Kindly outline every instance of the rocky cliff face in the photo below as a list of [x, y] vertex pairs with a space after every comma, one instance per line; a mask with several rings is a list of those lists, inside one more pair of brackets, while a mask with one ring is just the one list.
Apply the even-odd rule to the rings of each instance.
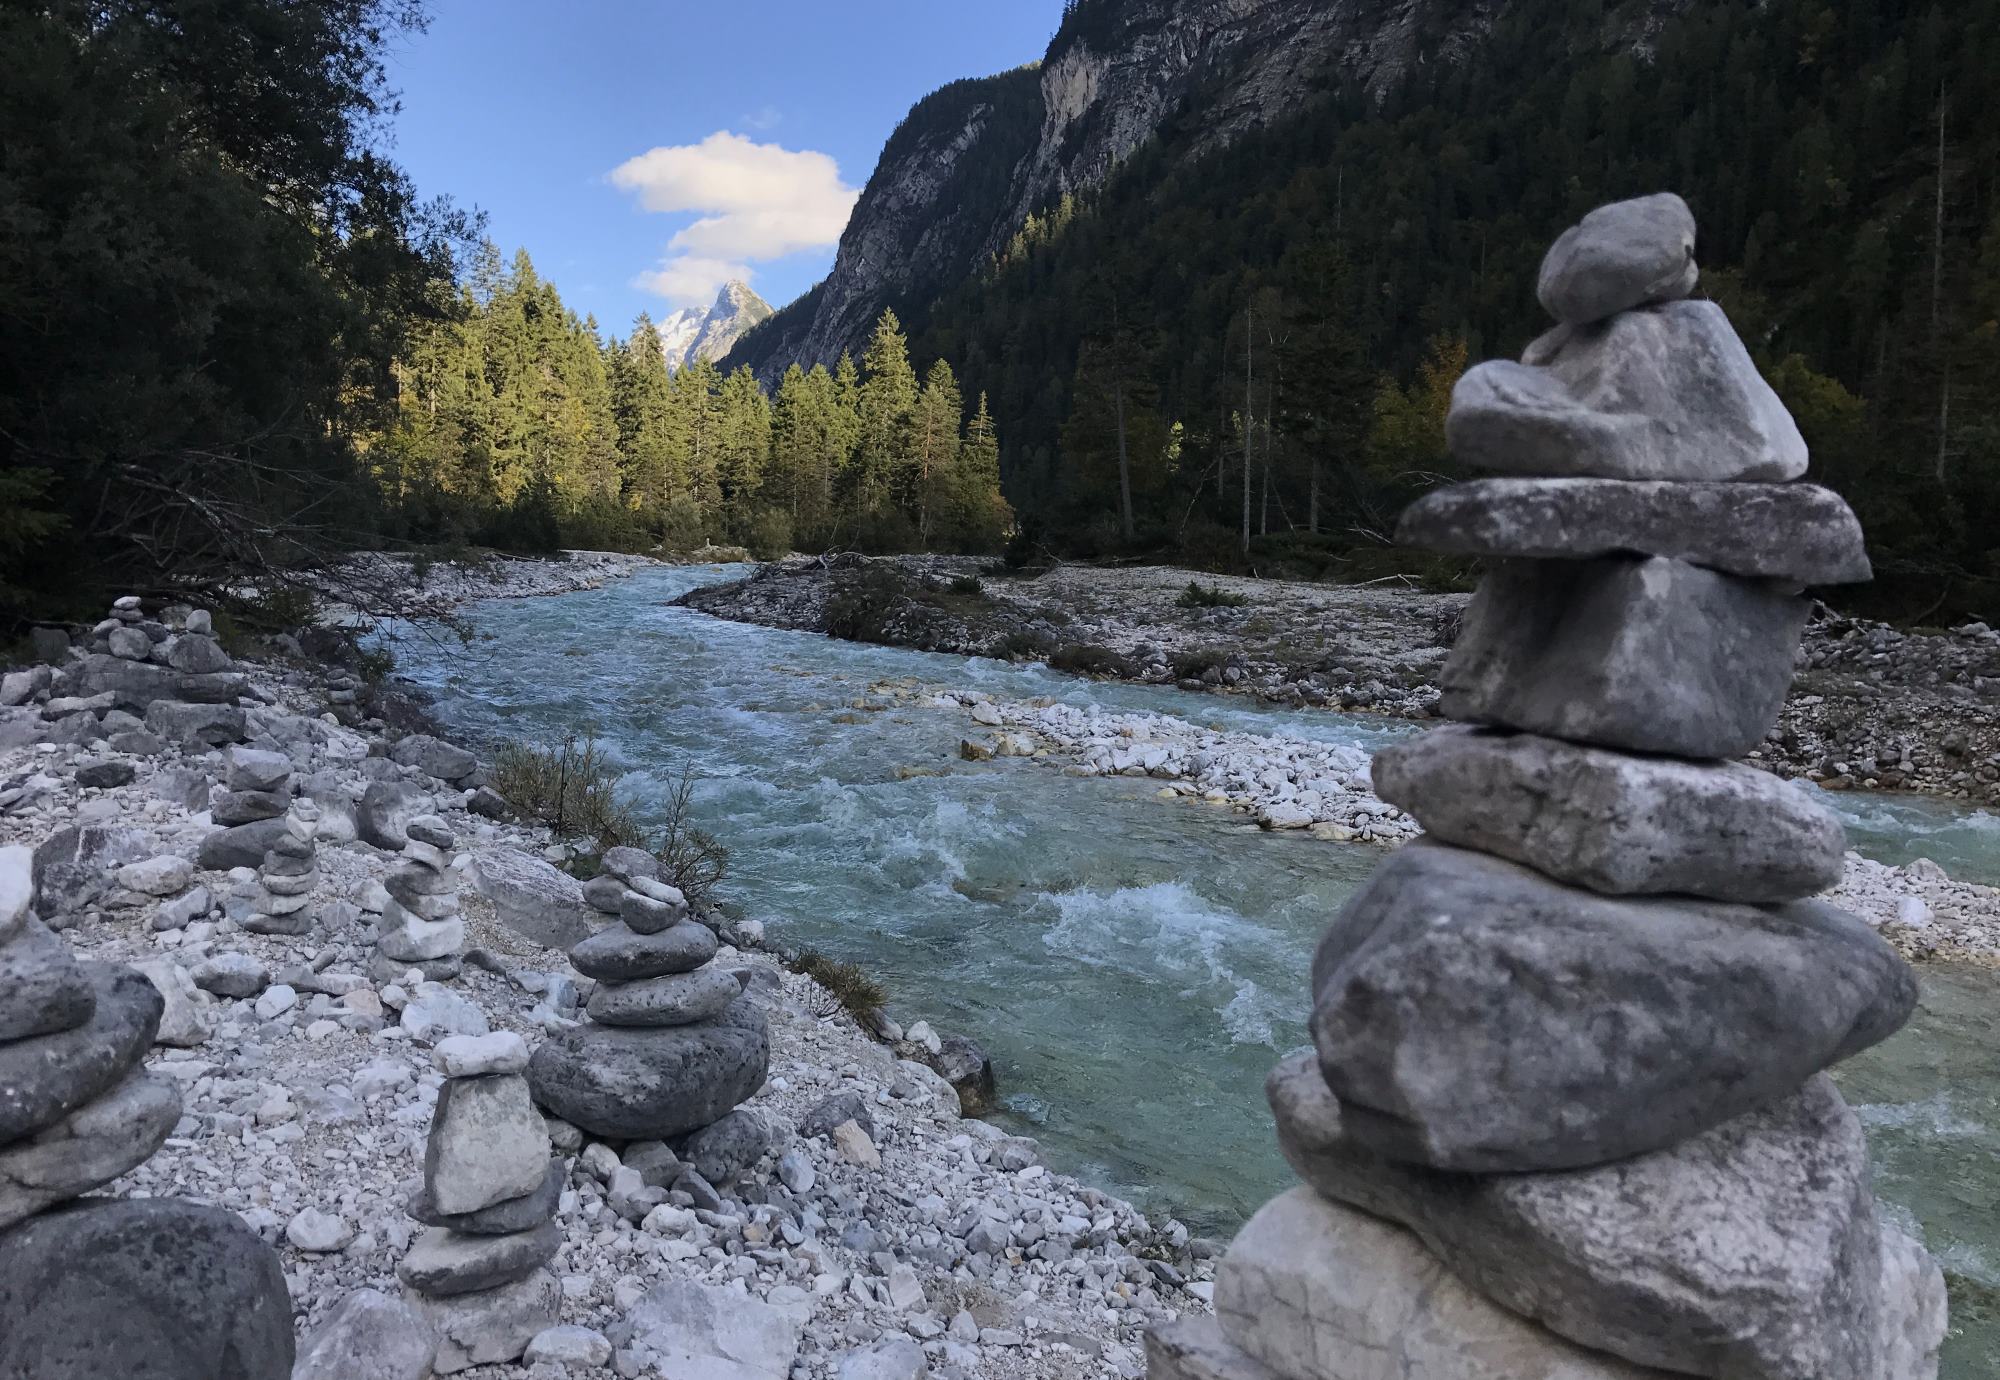
[[1039, 68], [956, 84], [922, 101], [889, 142], [842, 238], [834, 270], [821, 286], [783, 311], [733, 358], [773, 375], [792, 361], [833, 363], [843, 349], [856, 349], [883, 307], [919, 303], [974, 270], [1009, 239], [1035, 208], [1097, 185], [1180, 110], [1197, 117], [1206, 132], [1197, 149], [1207, 150], [1318, 97], [1337, 80], [1360, 80], [1379, 95], [1420, 61], [1460, 61], [1475, 49], [1506, 0], [1450, 5], [1441, 0], [1093, 0], [1060, 33]]
[[668, 369], [674, 373], [699, 359], [722, 360], [750, 329], [773, 315], [773, 308], [742, 281], [733, 280], [724, 285], [711, 308], [687, 307], [663, 319], [658, 328]]

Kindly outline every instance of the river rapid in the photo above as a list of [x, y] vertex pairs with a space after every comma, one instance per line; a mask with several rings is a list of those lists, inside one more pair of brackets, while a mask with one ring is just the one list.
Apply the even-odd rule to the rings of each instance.
[[[439, 717], [474, 740], [593, 734], [630, 773], [624, 784], [644, 819], [685, 763], [695, 771], [700, 821], [732, 849], [727, 899], [788, 942], [862, 964], [887, 984], [896, 1014], [974, 1036], [994, 1056], [1009, 1125], [1039, 1138], [1056, 1166], [1220, 1236], [1291, 1179], [1276, 1150], [1260, 1085], [1278, 1054], [1304, 1043], [1310, 952], [1329, 915], [1380, 860], [1379, 849], [1263, 832], [1236, 813], [1159, 799], [1146, 779], [1076, 777], [1024, 760], [960, 762], [965, 715], [869, 692], [884, 679], [1173, 715], [1218, 728], [1298, 734], [1372, 750], [1414, 730], [1406, 724], [1135, 685], [1086, 682], [1036, 667], [870, 646], [716, 620], [667, 603], [690, 587], [743, 572], [709, 567], [647, 570], [600, 590], [467, 607], [477, 633], [469, 649], [408, 633], [392, 638], [401, 672], [437, 694]], [[1923, 1010], [1903, 1033], [1837, 1072], [1876, 1144], [1880, 1192], [1897, 1218], [1920, 1233], [1953, 1277], [1955, 1327], [1943, 1374], [1953, 1380], [2000, 1374], [2000, 1036], [2000, 976], [1988, 970], [1928, 966]], [[1864, 854], [1896, 865], [1926, 855], [1967, 881], [2000, 882], [2000, 821], [1946, 802], [1852, 794], [1829, 797]]]

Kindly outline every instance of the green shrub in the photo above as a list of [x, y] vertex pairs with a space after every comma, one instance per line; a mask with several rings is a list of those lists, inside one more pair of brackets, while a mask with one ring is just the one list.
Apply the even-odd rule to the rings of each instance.
[[1045, 660], [1054, 652], [1055, 646], [1051, 640], [1043, 635], [1022, 630], [1006, 633], [995, 645], [992, 654], [997, 658], [1009, 660]]
[[775, 561], [789, 555], [793, 548], [793, 525], [789, 515], [778, 509], [764, 509], [753, 518], [745, 535], [745, 545], [753, 556], [759, 561]]
[[641, 845], [644, 837], [629, 807], [618, 799], [616, 787], [623, 774], [591, 738], [579, 743], [574, 734], [567, 734], [556, 747], [516, 743], [503, 744], [496, 755], [492, 785], [523, 815], [545, 822], [558, 836], [582, 835], [603, 848]]
[[1123, 677], [1132, 674], [1131, 663], [1125, 658], [1105, 647], [1094, 644], [1063, 644], [1047, 657], [1048, 663], [1054, 669], [1085, 674]]
[[1192, 579], [1176, 601], [1180, 607], [1189, 609], [1238, 608], [1247, 606], [1250, 601], [1247, 595], [1230, 592], [1214, 586], [1204, 586]]
[[882, 984], [856, 964], [833, 959], [813, 951], [803, 951], [796, 961], [797, 970], [813, 979], [828, 990], [864, 1029], [870, 1028], [886, 1003], [888, 995]]
[[959, 575], [950, 581], [947, 590], [950, 594], [966, 596], [983, 596], [985, 592], [980, 579], [975, 575]]
[[690, 902], [713, 903], [716, 888], [727, 872], [729, 850], [714, 837], [694, 825], [692, 803], [694, 780], [691, 766], [684, 764], [666, 801], [666, 814], [659, 845], [654, 852], [661, 865], [662, 879], [681, 890]]
[[1176, 653], [1171, 658], [1171, 664], [1178, 679], [1199, 679], [1210, 669], [1219, 670], [1227, 664], [1229, 654], [1218, 649], [1208, 648]]

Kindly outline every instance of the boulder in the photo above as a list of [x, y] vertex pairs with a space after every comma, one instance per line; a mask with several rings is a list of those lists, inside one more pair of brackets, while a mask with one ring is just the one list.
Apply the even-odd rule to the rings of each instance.
[[186, 747], [215, 747], [242, 741], [246, 735], [246, 719], [242, 710], [229, 703], [183, 703], [162, 700], [148, 705], [145, 712], [145, 727], [165, 740]]
[[[1319, 1193], [1408, 1227], [1471, 1289], [1581, 1345], [1679, 1374], [1765, 1380], [1930, 1380], [1943, 1331], [1942, 1274], [1900, 1245], [1887, 1252], [1870, 1189], [1867, 1146], [1861, 1127], [1823, 1074], [1781, 1101], [1654, 1154], [1591, 1169], [1552, 1174], [1462, 1175], [1398, 1164], [1358, 1146], [1345, 1132], [1340, 1108], [1310, 1055], [1302, 1053], [1282, 1061], [1267, 1084], [1283, 1152], [1300, 1176]], [[1885, 1259], [1905, 1263], [1901, 1273], [1885, 1272]], [[1914, 1356], [1917, 1369], [1895, 1370]]]
[[34, 1217], [0, 1237], [0, 1380], [53, 1380], [57, 1377], [116, 1377], [120, 1380], [290, 1380], [294, 1359], [291, 1306], [279, 1257], [232, 1213], [170, 1199], [86, 1200]]
[[527, 1081], [518, 1075], [496, 1075], [448, 1080], [442, 1086], [427, 1142], [423, 1184], [429, 1200], [441, 1214], [471, 1213], [534, 1193], [545, 1185], [551, 1151], [547, 1130], [533, 1105]]
[[774, 1114], [758, 1108], [738, 1108], [689, 1136], [679, 1156], [712, 1184], [726, 1188], [751, 1170], [763, 1158], [781, 1153], [792, 1137], [792, 1127]]
[[155, 848], [145, 832], [126, 826], [106, 824], [80, 824], [61, 829], [34, 849], [32, 870], [35, 892], [34, 909], [44, 920], [79, 912], [96, 903], [109, 890], [118, 867], [154, 856]]
[[1562, 326], [1530, 345], [1522, 363], [1491, 361], [1470, 369], [1455, 386], [1445, 425], [1452, 456], [1473, 467], [1528, 476], [1581, 476], [1635, 480], [1791, 481], [1806, 473], [1808, 451], [1794, 421], [1759, 372], [1720, 308], [1710, 301], [1682, 301], [1620, 314], [1593, 326]]
[[1864, 582], [1873, 578], [1860, 525], [1844, 499], [1816, 485], [1641, 481], [1585, 478], [1492, 478], [1434, 489], [1403, 511], [1396, 534], [1397, 545], [1459, 556], [1581, 559], [1623, 554], [1670, 557], [1728, 574], [1815, 586]]
[[924, 1050], [921, 1060], [946, 1081], [957, 1094], [962, 1116], [976, 1116], [992, 1107], [997, 1099], [996, 1079], [991, 1059], [977, 1042], [963, 1035], [948, 1035], [941, 1038], [938, 1051]]
[[519, 1359], [532, 1339], [558, 1322], [562, 1300], [561, 1285], [553, 1275], [542, 1269], [521, 1280], [490, 1291], [439, 1298], [419, 1298], [416, 1305], [438, 1340], [433, 1369], [440, 1375], [455, 1374], [478, 1365], [500, 1365]]
[[144, 712], [156, 701], [174, 701], [177, 676], [170, 668], [141, 659], [130, 659], [104, 653], [89, 653], [72, 667], [72, 693], [86, 697], [109, 693], [118, 707]]
[[331, 1309], [301, 1349], [291, 1380], [428, 1380], [437, 1345], [428, 1324], [416, 1307], [372, 1289], [361, 1289], [349, 1294]]
[[0, 1147], [0, 1229], [7, 1228], [54, 1204], [86, 1194], [143, 1163], [162, 1145], [180, 1118], [182, 1105], [179, 1086], [169, 1079], [135, 1071], [106, 1093], [28, 1139]]
[[431, 1228], [420, 1236], [397, 1266], [398, 1277], [411, 1288], [434, 1298], [489, 1290], [516, 1282], [539, 1270], [556, 1254], [563, 1242], [562, 1230], [554, 1221], [545, 1221], [530, 1229], [508, 1234], [463, 1234], [444, 1228]]
[[1410, 1232], [1297, 1187], [1265, 1204], [1234, 1239], [1218, 1271], [1214, 1303], [1220, 1332], [1229, 1343], [1286, 1380], [1636, 1380], [1670, 1380], [1666, 1373], [1586, 1350], [1489, 1301], [1460, 1282]]
[[639, 1027], [674, 1027], [705, 1021], [719, 1015], [742, 995], [741, 985], [731, 973], [712, 964], [695, 971], [628, 982], [600, 982], [586, 1004], [589, 1016], [605, 1025]]
[[94, 963], [82, 965], [95, 995], [91, 1019], [72, 1029], [0, 1045], [0, 1146], [43, 1130], [108, 1091], [139, 1063], [152, 1043], [164, 1007], [159, 993], [144, 976], [130, 968]]
[[233, 667], [233, 661], [213, 637], [191, 632], [175, 637], [167, 650], [167, 664], [177, 671], [195, 675], [229, 672]]
[[477, 758], [470, 752], [430, 735], [418, 734], [401, 738], [390, 749], [389, 758], [399, 765], [415, 767], [436, 778], [449, 782], [458, 782], [473, 774], [478, 768]]
[[1557, 321], [1579, 325], [1592, 323], [1643, 305], [1686, 298], [1699, 278], [1694, 256], [1696, 223], [1684, 200], [1671, 193], [1660, 193], [1596, 207], [1556, 240], [1542, 262], [1536, 291], [1541, 304]]
[[1515, 1172], [1588, 1166], [1657, 1150], [1784, 1096], [1811, 1075], [1895, 1033], [1914, 1010], [1918, 986], [1908, 966], [1867, 924], [1823, 902], [1800, 902], [1769, 908], [1678, 898], [1617, 899], [1559, 885], [1528, 869], [1479, 853], [1420, 840], [1387, 858], [1331, 924], [1314, 958], [1312, 1033], [1328, 1083], [1342, 1102], [1349, 1137], [1397, 1160], [1469, 1172]]
[[476, 890], [493, 902], [500, 919], [519, 934], [547, 947], [568, 949], [590, 936], [601, 923], [596, 912], [584, 902], [581, 883], [544, 860], [514, 848], [488, 848], [473, 855], [469, 876]]
[[714, 958], [719, 946], [714, 932], [696, 922], [684, 921], [654, 934], [642, 935], [623, 924], [610, 925], [570, 949], [569, 960], [579, 973], [601, 981], [628, 982], [643, 978], [693, 972]]
[[237, 867], [259, 867], [268, 852], [287, 834], [286, 820], [280, 815], [219, 829], [204, 837], [198, 850], [197, 863], [202, 870], [225, 871]]
[[554, 1032], [532, 1055], [528, 1076], [538, 1103], [590, 1134], [620, 1140], [671, 1139], [712, 1123], [760, 1089], [768, 1072], [769, 1042], [764, 1016], [748, 998], [739, 998], [716, 1019], [698, 1024], [660, 1029], [622, 1028], [585, 1024]]
[[1792, 677], [1794, 656], [1810, 606], [1806, 599], [1666, 558], [1496, 562], [1482, 582], [1441, 675], [1438, 707], [1443, 716], [1628, 750], [1701, 758], [1737, 757], [1758, 745], [1777, 716]]
[[10, 942], [0, 943], [0, 1043], [68, 1031], [90, 1020], [95, 1008], [96, 988], [66, 942], [30, 918]]
[[612, 1340], [652, 1351], [664, 1375], [703, 1380], [787, 1380], [799, 1350], [799, 1326], [789, 1314], [752, 1298], [741, 1288], [711, 1287], [683, 1280], [656, 1284], [613, 1330]]
[[357, 835], [361, 841], [389, 851], [401, 852], [409, 842], [408, 825], [412, 819], [431, 812], [432, 802], [428, 795], [400, 782], [373, 781], [365, 789], [354, 815]]
[[1799, 788], [1750, 766], [1634, 756], [1533, 735], [1451, 725], [1378, 752], [1370, 765], [1376, 794], [1411, 814], [1430, 837], [1523, 863], [1563, 882], [1610, 894], [1681, 893], [1742, 902], [1775, 902], [1809, 896], [1837, 885], [1843, 868], [1846, 835], [1839, 821]]

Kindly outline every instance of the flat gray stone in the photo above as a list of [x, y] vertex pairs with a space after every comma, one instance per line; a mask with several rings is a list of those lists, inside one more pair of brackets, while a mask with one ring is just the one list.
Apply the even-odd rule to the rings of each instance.
[[1597, 207], [1561, 235], [1543, 258], [1536, 292], [1543, 307], [1560, 322], [1588, 324], [1638, 306], [1688, 297], [1699, 278], [1694, 256], [1697, 223], [1681, 197], [1665, 192]]
[[74, 694], [87, 697], [110, 693], [118, 707], [144, 712], [153, 702], [173, 699], [176, 675], [170, 668], [145, 661], [124, 658], [104, 653], [88, 653], [72, 667]]
[[1610, 747], [1696, 758], [1737, 757], [1759, 744], [1781, 708], [1810, 604], [1803, 598], [1665, 558], [1495, 562], [1483, 580], [1441, 674], [1439, 710], [1444, 716]]
[[545, 1269], [495, 1290], [437, 1298], [418, 1297], [417, 1307], [438, 1339], [434, 1368], [438, 1375], [452, 1375], [479, 1365], [502, 1365], [519, 1359], [533, 1338], [558, 1322], [562, 1300], [561, 1284]]
[[0, 1043], [74, 1029], [91, 1019], [95, 1005], [95, 989], [67, 943], [31, 918], [9, 943], [0, 944]]
[[626, 925], [635, 932], [648, 935], [660, 933], [686, 919], [687, 909], [684, 904], [678, 905], [646, 895], [634, 890], [628, 890], [620, 899], [619, 914]]
[[225, 871], [235, 867], [258, 867], [277, 841], [286, 834], [286, 821], [282, 816], [267, 818], [216, 830], [203, 838], [198, 851], [197, 864], [202, 870]]
[[140, 1062], [152, 1043], [163, 1011], [163, 999], [148, 979], [131, 968], [95, 963], [82, 965], [95, 997], [91, 1019], [73, 1029], [0, 1045], [0, 1146], [12, 1143], [47, 1128], [107, 1092]]
[[431, 812], [432, 802], [429, 795], [401, 782], [372, 781], [365, 789], [355, 812], [357, 835], [361, 841], [386, 850], [399, 852], [409, 843], [408, 828], [410, 820]]
[[1824, 903], [1796, 902], [1771, 909], [1691, 899], [1617, 899], [1559, 885], [1523, 867], [1467, 850], [1421, 841], [1392, 854], [1334, 920], [1315, 954], [1313, 1035], [1327, 1082], [1344, 1104], [1348, 1135], [1379, 1153], [1430, 1167], [1472, 1172], [1513, 1172], [1578, 1168], [1659, 1150], [1786, 1095], [1809, 1077], [1896, 1032], [1914, 1009], [1918, 986], [1907, 964], [1863, 922]]
[[128, 826], [105, 824], [84, 824], [62, 828], [35, 848], [32, 864], [36, 913], [46, 920], [84, 910], [102, 897], [111, 885], [118, 867], [152, 857], [156, 850], [148, 834]]
[[799, 1324], [784, 1311], [722, 1287], [683, 1281], [658, 1283], [632, 1307], [625, 1320], [634, 1344], [653, 1351], [664, 1375], [740, 1380], [788, 1380], [799, 1347]]
[[1635, 756], [1534, 735], [1450, 725], [1380, 751], [1371, 761], [1373, 784], [1378, 797], [1407, 811], [1433, 839], [1520, 862], [1568, 884], [1614, 895], [1680, 893], [1755, 904], [1796, 899], [1832, 888], [1842, 876], [1846, 839], [1840, 821], [1798, 788], [1766, 772], [1742, 765]]
[[1819, 1075], [1785, 1099], [1661, 1152], [1590, 1170], [1554, 1174], [1464, 1175], [1408, 1167], [1369, 1153], [1344, 1133], [1341, 1109], [1308, 1051], [1282, 1061], [1266, 1082], [1282, 1149], [1299, 1176], [1320, 1193], [1407, 1227], [1471, 1289], [1579, 1344], [1674, 1373], [1765, 1380], [1931, 1380], [1943, 1331], [1942, 1277], [1933, 1263], [1914, 1261], [1900, 1242], [1888, 1253], [1870, 1189], [1867, 1140], [1829, 1079]]
[[600, 873], [622, 882], [638, 878], [658, 880], [661, 865], [656, 857], [642, 849], [625, 846], [615, 846], [605, 851], [600, 861]]
[[291, 1304], [280, 1259], [235, 1213], [172, 1199], [86, 1200], [37, 1215], [0, 1236], [0, 1380], [67, 1380], [68, 1376], [126, 1380], [290, 1380], [294, 1358]]
[[587, 905], [602, 913], [617, 917], [623, 898], [630, 890], [621, 879], [607, 875], [601, 875], [588, 879], [583, 885], [583, 896]]
[[162, 1145], [180, 1118], [182, 1103], [178, 1084], [137, 1070], [112, 1089], [31, 1138], [0, 1148], [0, 1230], [59, 1203], [88, 1193], [143, 1163]]
[[1731, 575], [1777, 579], [1809, 586], [1865, 582], [1873, 578], [1860, 525], [1844, 499], [1817, 485], [1644, 481], [1580, 478], [1494, 478], [1447, 486], [1429, 493], [1405, 510], [1397, 528], [1396, 544], [1439, 553], [1481, 557], [1589, 558], [1623, 553], [1671, 557]]
[[739, 998], [716, 1019], [692, 1025], [651, 1029], [583, 1024], [553, 1033], [532, 1055], [528, 1076], [538, 1103], [592, 1135], [619, 1140], [669, 1140], [711, 1123], [757, 1092], [768, 1073], [769, 1043], [765, 1018], [749, 998]]
[[545, 861], [515, 848], [486, 848], [474, 854], [468, 875], [476, 890], [493, 902], [500, 919], [516, 932], [547, 947], [567, 949], [589, 937], [601, 923], [597, 912], [585, 904], [581, 882]]
[[230, 790], [225, 792], [215, 800], [211, 808], [211, 818], [219, 825], [238, 825], [285, 816], [290, 804], [289, 796], [278, 792]]
[[1297, 1187], [1265, 1204], [1236, 1235], [1217, 1273], [1215, 1301], [1220, 1337], [1270, 1374], [1301, 1380], [1667, 1380], [1667, 1373], [1580, 1347], [1482, 1297], [1462, 1283], [1408, 1231]]
[[473, 1213], [535, 1192], [545, 1186], [551, 1150], [547, 1129], [533, 1105], [527, 1080], [518, 1075], [494, 1075], [474, 1078], [449, 1079], [442, 1085], [426, 1148], [423, 1189], [438, 1212], [449, 1214]]
[[181, 703], [163, 699], [148, 704], [145, 711], [145, 727], [166, 741], [184, 746], [222, 746], [243, 741], [247, 733], [246, 716], [241, 709], [228, 702]]
[[714, 958], [719, 946], [714, 932], [694, 921], [683, 921], [655, 934], [641, 935], [622, 923], [611, 925], [569, 950], [570, 961], [580, 974], [603, 981], [623, 982], [695, 971]]
[[291, 1380], [427, 1380], [437, 1347], [428, 1323], [413, 1305], [365, 1287], [349, 1294], [336, 1304], [303, 1344]]
[[516, 1282], [537, 1271], [554, 1256], [563, 1243], [563, 1232], [552, 1220], [526, 1231], [502, 1235], [471, 1235], [433, 1226], [419, 1237], [397, 1266], [398, 1277], [409, 1287], [435, 1298], [493, 1289]]
[[425, 1224], [471, 1235], [498, 1235], [531, 1230], [555, 1217], [568, 1176], [564, 1161], [557, 1159], [551, 1161], [542, 1185], [531, 1194], [502, 1201], [471, 1213], [445, 1213], [438, 1210], [420, 1183], [410, 1195], [407, 1204], [408, 1215]]
[[295, 767], [290, 757], [280, 752], [236, 746], [227, 750], [225, 754], [227, 788], [234, 791], [267, 792], [279, 790], [285, 786]]
[[696, 971], [622, 983], [600, 982], [586, 1005], [591, 1018], [606, 1025], [637, 1027], [673, 1027], [708, 1020], [720, 1014], [741, 996], [742, 986], [730, 972], [712, 965]]
[[1646, 480], [1790, 481], [1805, 474], [1809, 454], [1795, 423], [1759, 372], [1720, 308], [1706, 301], [1683, 301], [1619, 314], [1595, 326], [1559, 327], [1530, 346], [1523, 363], [1488, 361], [1469, 370], [1455, 386], [1445, 428], [1451, 453], [1464, 464], [1510, 474]]

